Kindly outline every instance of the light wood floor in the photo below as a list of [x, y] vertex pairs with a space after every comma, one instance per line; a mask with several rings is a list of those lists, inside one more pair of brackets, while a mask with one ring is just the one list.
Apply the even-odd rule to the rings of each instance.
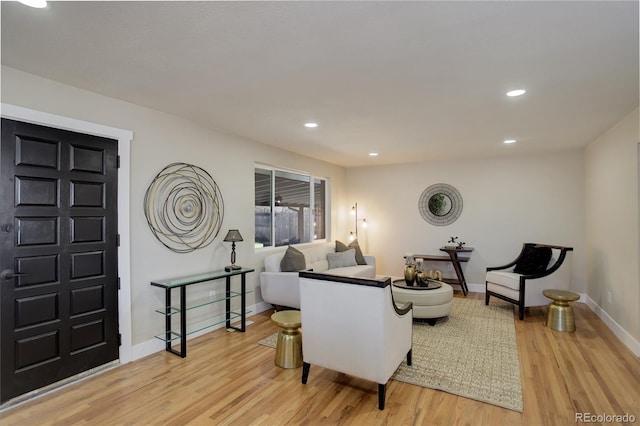
[[[230, 332], [220, 329], [188, 342], [188, 358], [183, 359], [162, 351], [0, 413], [0, 425], [109, 425], [122, 424], [185, 425], [282, 425], [286, 424], [405, 425], [572, 425], [576, 423], [575, 413], [618, 415], [631, 414], [640, 424], [640, 362], [584, 304], [575, 303], [577, 333], [554, 332], [544, 327], [546, 308], [530, 308], [524, 321], [515, 320], [523, 386], [524, 412], [519, 413], [442, 392], [394, 381], [389, 381], [385, 411], [377, 410], [377, 384], [313, 366], [307, 386], [300, 383], [301, 369], [286, 370], [273, 366], [274, 350], [257, 344], [259, 340], [277, 331], [266, 312], [251, 318], [255, 323], [247, 327], [246, 333]], [[482, 294], [469, 294], [469, 298], [483, 299]]]

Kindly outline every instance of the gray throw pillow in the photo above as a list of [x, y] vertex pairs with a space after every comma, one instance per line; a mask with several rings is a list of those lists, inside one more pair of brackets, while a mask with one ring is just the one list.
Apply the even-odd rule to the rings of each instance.
[[336, 239], [336, 245], [335, 252], [343, 252], [349, 249], [355, 249], [355, 257], [357, 265], [366, 265], [367, 263], [362, 252], [357, 239], [352, 241], [348, 246], [341, 242]]
[[345, 244], [340, 241], [336, 240], [335, 247], [335, 252], [343, 252], [349, 249], [349, 247]]
[[297, 249], [293, 247], [289, 246], [286, 251], [282, 259], [280, 264], [280, 268], [282, 272], [297, 272], [306, 269], [306, 261], [303, 253]]
[[327, 260], [329, 265], [329, 269], [341, 268], [342, 267], [356, 266], [357, 264], [355, 258], [355, 249], [350, 249], [342, 252], [330, 253], [327, 254]]

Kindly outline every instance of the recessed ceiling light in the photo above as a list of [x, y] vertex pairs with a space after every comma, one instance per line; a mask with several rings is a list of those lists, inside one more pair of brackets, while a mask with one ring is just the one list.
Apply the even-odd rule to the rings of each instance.
[[318, 124], [314, 122], [308, 122], [304, 124], [305, 127], [310, 128], [314, 128], [318, 127]]
[[47, 6], [47, 1], [45, 0], [19, 0], [19, 2], [25, 5], [36, 8], [43, 8]]
[[379, 153], [375, 152], [370, 152], [368, 155], [372, 157], [375, 157], [379, 155]]
[[526, 94], [526, 90], [522, 89], [515, 89], [517, 90], [512, 90], [506, 93], [507, 96], [511, 97], [515, 97], [523, 95], [525, 92]]
[[516, 140], [512, 139], [507, 139], [509, 140], [504, 140], [504, 143], [507, 144], [511, 144], [516, 143]]

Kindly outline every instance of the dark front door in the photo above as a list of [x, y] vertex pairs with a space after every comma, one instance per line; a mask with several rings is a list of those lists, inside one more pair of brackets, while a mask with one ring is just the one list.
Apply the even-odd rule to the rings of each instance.
[[0, 401], [4, 401], [114, 360], [118, 359], [117, 197], [117, 141], [109, 139], [9, 120], [2, 119], [0, 162]]

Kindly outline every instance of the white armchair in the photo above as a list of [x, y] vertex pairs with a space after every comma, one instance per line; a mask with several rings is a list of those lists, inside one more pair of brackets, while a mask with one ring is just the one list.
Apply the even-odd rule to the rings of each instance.
[[302, 383], [307, 384], [311, 364], [334, 370], [378, 383], [378, 408], [383, 411], [385, 403], [386, 384], [406, 355], [408, 364], [411, 365], [412, 336], [412, 307], [410, 303], [401, 307], [396, 306], [391, 295], [391, 278], [371, 279], [339, 276], [312, 272], [300, 272], [300, 294], [303, 343], [303, 368]]
[[[515, 304], [519, 307], [519, 319], [524, 320], [524, 307], [545, 305], [550, 302], [543, 294], [544, 289], [568, 289], [570, 285], [570, 260], [567, 255], [574, 248], [545, 244], [525, 243], [519, 256], [508, 264], [501, 266], [486, 268], [486, 283], [485, 304], [489, 305], [490, 295]], [[550, 253], [550, 259], [540, 257], [545, 251]], [[541, 260], [544, 264], [535, 264]]]

